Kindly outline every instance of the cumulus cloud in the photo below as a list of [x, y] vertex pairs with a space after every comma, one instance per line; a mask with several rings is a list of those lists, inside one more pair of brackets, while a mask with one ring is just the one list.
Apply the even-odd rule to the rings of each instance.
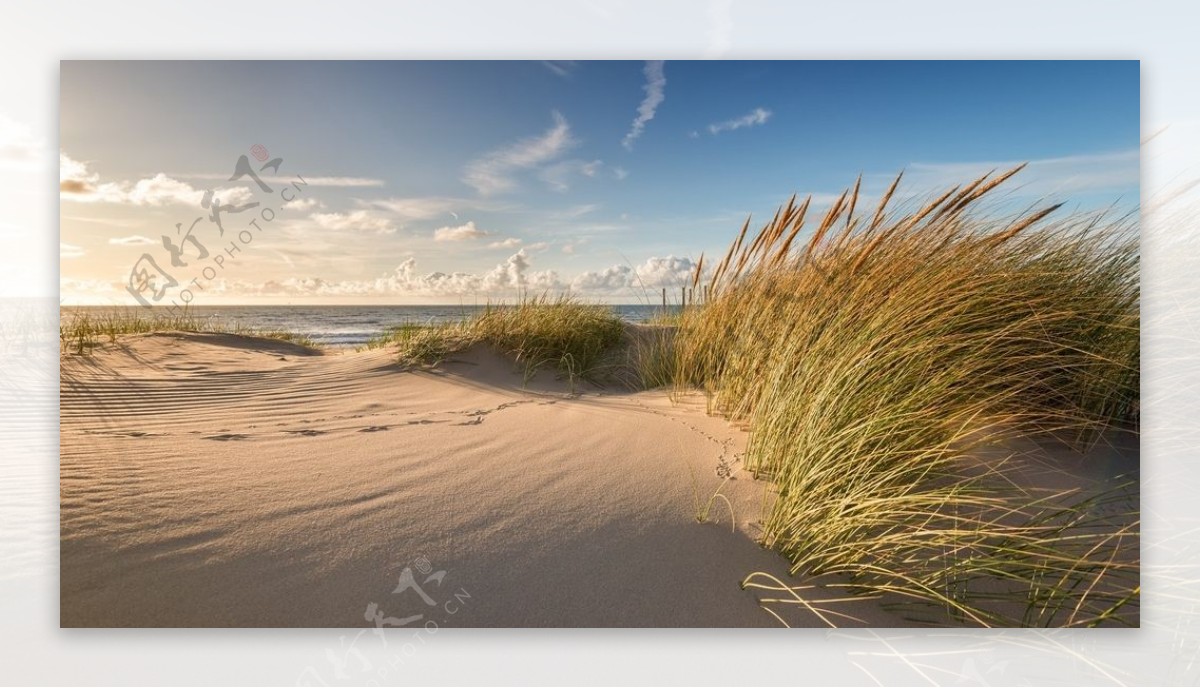
[[664, 91], [666, 82], [663, 61], [648, 61], [644, 68], [646, 83], [643, 88], [646, 94], [638, 108], [638, 113], [633, 122], [629, 131], [622, 141], [622, 145], [628, 150], [632, 150], [633, 142], [642, 135], [646, 124], [655, 116], [657, 108], [665, 99]]
[[[86, 163], [74, 160], [60, 152], [60, 192], [63, 199], [78, 202], [96, 202], [145, 206], [162, 206], [174, 204], [191, 205], [202, 208], [202, 200], [209, 189], [198, 189], [187, 183], [160, 173], [152, 177], [136, 181], [102, 182], [99, 174], [91, 170]], [[243, 186], [213, 189], [213, 199], [224, 205], [238, 206], [251, 202], [255, 196], [251, 190]]]
[[747, 127], [760, 126], [766, 123], [771, 116], [773, 112], [759, 107], [744, 116], [722, 122], [710, 124], [707, 128], [710, 134], [715, 135], [723, 131], [731, 131]]
[[573, 280], [571, 286], [574, 291], [587, 292], [608, 292], [622, 290], [632, 285], [633, 269], [626, 265], [616, 265], [601, 271], [590, 271], [582, 273]]
[[515, 248], [522, 243], [520, 239], [513, 237], [493, 242], [488, 245], [488, 248], [495, 249], [503, 248], [508, 249]]
[[109, 238], [108, 242], [110, 245], [129, 246], [154, 245], [160, 243], [150, 238], [140, 235], [133, 235], [126, 237]]
[[643, 264], [633, 267], [626, 265], [616, 265], [601, 271], [589, 271], [579, 274], [572, 282], [572, 288], [577, 291], [611, 292], [631, 288], [657, 289], [662, 288], [676, 288], [690, 283], [696, 265], [690, 258], [668, 257], [650, 257]]
[[489, 235], [489, 232], [479, 229], [473, 221], [470, 221], [465, 224], [458, 226], [446, 226], [435, 230], [434, 235], [435, 241], [446, 242], [458, 242], [479, 239]]
[[555, 111], [551, 113], [555, 124], [542, 135], [523, 139], [513, 144], [489, 153], [467, 165], [462, 180], [483, 195], [495, 194], [514, 189], [517, 183], [513, 176], [520, 171], [538, 167], [555, 159], [575, 144], [576, 140], [572, 137], [569, 124], [561, 114]]
[[358, 210], [347, 213], [315, 213], [309, 216], [321, 228], [333, 231], [354, 231], [381, 234], [393, 234], [397, 229], [388, 219], [375, 216], [364, 210]]

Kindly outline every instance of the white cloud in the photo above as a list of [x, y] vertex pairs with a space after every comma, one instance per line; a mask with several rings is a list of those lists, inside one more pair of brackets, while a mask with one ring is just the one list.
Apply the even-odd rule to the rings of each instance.
[[940, 163], [913, 163], [905, 171], [904, 179], [907, 187], [926, 191], [968, 182], [987, 172], [1007, 170], [1027, 161], [1028, 166], [998, 190], [999, 195], [1006, 191], [1015, 195], [1040, 197], [1073, 193], [1115, 191], [1138, 188], [1140, 181], [1140, 152], [1137, 148], [1110, 153], [1075, 155], [1025, 161], [1019, 160]]
[[554, 125], [540, 136], [530, 137], [489, 153], [467, 164], [462, 181], [475, 188], [483, 196], [512, 190], [517, 184], [512, 175], [522, 170], [538, 167], [556, 158], [576, 143], [571, 134], [569, 124], [561, 114], [556, 111], [552, 113]]
[[479, 229], [473, 221], [470, 221], [465, 224], [453, 227], [449, 226], [442, 227], [434, 231], [434, 237], [435, 241], [444, 242], [458, 242], [479, 239], [489, 235], [489, 232]]
[[474, 294], [511, 295], [523, 290], [544, 291], [561, 291], [565, 286], [554, 271], [532, 271], [530, 262], [524, 251], [519, 251], [490, 270], [481, 273], [453, 272], [419, 273], [416, 258], [407, 258], [391, 272], [372, 280], [350, 280], [332, 281], [316, 277], [273, 280], [260, 285], [239, 284], [235, 287], [240, 291], [265, 295], [316, 296], [371, 296], [394, 295], [419, 296], [454, 296]]
[[696, 264], [689, 258], [680, 258], [673, 256], [650, 258], [643, 264], [635, 268], [641, 284], [649, 288], [672, 287], [678, 287], [690, 283]]
[[563, 78], [570, 78], [577, 65], [576, 61], [551, 61], [542, 61], [542, 65], [547, 69], [556, 75]]
[[150, 238], [140, 235], [134, 235], [126, 237], [109, 238], [108, 243], [111, 245], [130, 246], [149, 245], [155, 245], [160, 243]]
[[[371, 178], [323, 176], [319, 177], [303, 177], [303, 182], [311, 186], [322, 187], [380, 187], [384, 185], [384, 181], [379, 179]], [[286, 185], [301, 178], [274, 177], [269, 179], [263, 179], [269, 184], [273, 183]]]
[[568, 191], [575, 176], [595, 178], [602, 167], [604, 163], [600, 160], [585, 161], [579, 160], [567, 160], [548, 166], [541, 171], [538, 177], [548, 184], [554, 191]]
[[650, 257], [643, 264], [633, 267], [626, 265], [615, 265], [601, 271], [589, 271], [579, 274], [572, 282], [572, 289], [585, 292], [610, 292], [633, 288], [657, 289], [664, 288], [677, 288], [690, 283], [696, 265], [690, 258], [667, 257]]
[[[342, 176], [296, 176], [259, 176], [261, 180], [269, 186], [287, 186], [295, 182], [315, 187], [349, 188], [366, 187], [381, 187], [385, 185], [385, 180], [373, 178]], [[174, 173], [168, 176], [185, 179], [228, 181], [231, 174], [207, 173]]]
[[389, 219], [375, 216], [364, 210], [358, 210], [347, 213], [314, 213], [309, 217], [321, 227], [333, 231], [356, 231], [381, 234], [392, 234], [397, 230]]
[[316, 198], [308, 197], [297, 197], [291, 201], [285, 202], [282, 207], [291, 210], [302, 212], [307, 212], [317, 209], [321, 209], [325, 207], [323, 203]]
[[502, 248], [507, 249], [515, 248], [523, 242], [519, 239], [514, 237], [510, 237], [505, 239], [488, 244], [488, 248], [493, 249], [498, 249]]
[[60, 259], [81, 258], [86, 253], [82, 247], [62, 242], [60, 242]]
[[710, 134], [715, 135], [723, 131], [731, 131], [747, 127], [760, 126], [766, 123], [771, 116], [772, 112], [759, 107], [744, 116], [718, 123], [710, 124], [707, 128]]
[[549, 248], [551, 244], [545, 241], [540, 241], [542, 242], [537, 242], [527, 245], [525, 250], [535, 252], [539, 252], [544, 251]]
[[642, 135], [645, 126], [655, 115], [657, 108], [665, 99], [664, 91], [666, 82], [663, 61], [648, 61], [644, 68], [646, 83], [643, 88], [646, 94], [638, 108], [638, 114], [635, 118], [629, 131], [622, 141], [622, 145], [628, 150], [632, 150], [633, 142]]
[[[201, 208], [202, 201], [208, 189], [198, 189], [187, 183], [159, 173], [152, 177], [132, 182], [102, 182], [98, 173], [91, 171], [86, 163], [76, 161], [60, 152], [60, 192], [63, 200], [82, 202], [97, 202], [143, 206], [163, 206], [173, 204], [191, 205]], [[221, 204], [238, 206], [251, 202], [255, 196], [251, 190], [243, 186], [214, 189], [213, 199]]]
[[613, 174], [615, 178], [619, 181], [626, 179], [629, 175], [628, 171], [623, 168], [619, 167], [615, 167], [613, 170]]
[[370, 206], [385, 210], [396, 215], [401, 218], [416, 220], [429, 219], [447, 214], [451, 214], [453, 209], [462, 205], [463, 200], [444, 197], [412, 197], [410, 198], [392, 198], [367, 201], [362, 202]]
[[601, 271], [590, 271], [579, 274], [572, 282], [572, 290], [580, 292], [610, 292], [628, 288], [631, 284], [633, 273], [633, 269], [626, 265], [616, 265]]

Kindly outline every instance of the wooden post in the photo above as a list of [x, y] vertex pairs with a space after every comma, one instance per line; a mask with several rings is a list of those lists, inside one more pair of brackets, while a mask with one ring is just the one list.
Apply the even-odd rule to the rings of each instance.
[[667, 291], [665, 287], [662, 290], [662, 305], [665, 312], [667, 305]]

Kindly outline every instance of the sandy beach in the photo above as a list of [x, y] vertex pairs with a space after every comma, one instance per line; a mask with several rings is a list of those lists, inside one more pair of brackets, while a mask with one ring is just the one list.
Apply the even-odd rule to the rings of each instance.
[[394, 594], [401, 571], [423, 556], [445, 579], [424, 591], [433, 599], [466, 590], [470, 597], [448, 625], [491, 626], [770, 626], [776, 623], [738, 583], [751, 570], [786, 575], [786, 561], [752, 542], [751, 523], [759, 513], [762, 485], [741, 474], [723, 488], [739, 521], [734, 533], [723, 501], [713, 506], [714, 523], [696, 523], [695, 498], [706, 500], [721, 485], [716, 466], [739, 455], [743, 434], [704, 414], [703, 400], [673, 406], [664, 393], [572, 392], [547, 373], [526, 386], [509, 362], [479, 349], [457, 357], [439, 373], [405, 371], [386, 350], [319, 354], [285, 343], [226, 335], [140, 335], [92, 356], [65, 361], [62, 378], [62, 626], [364, 626], [371, 602], [398, 619], [430, 610], [417, 595]]
[[[63, 356], [61, 386], [61, 623], [63, 627], [110, 626], [352, 627], [425, 624], [486, 627], [732, 627], [780, 625], [759, 603], [773, 594], [739, 588], [746, 575], [759, 570], [795, 584], [784, 558], [755, 542], [766, 484], [740, 469], [747, 434], [706, 413], [703, 396], [672, 401], [663, 390], [634, 393], [568, 385], [544, 370], [526, 384], [511, 362], [478, 345], [432, 370], [409, 370], [388, 350], [312, 350], [285, 342], [226, 334], [162, 333], [127, 337], [85, 356]], [[1129, 452], [1108, 448], [1105, 461], [1073, 459], [1074, 468], [1029, 472], [1031, 479], [1099, 484], [1129, 467]], [[912, 622], [870, 600], [828, 604], [826, 618], [841, 626], [903, 626]], [[826, 626], [821, 616], [796, 605], [772, 605], [793, 626]], [[730, 502], [714, 499], [707, 523], [695, 517], [718, 489]], [[817, 588], [804, 593], [809, 601], [840, 596]], [[420, 592], [403, 586], [406, 567]], [[722, 465], [733, 472], [723, 486]]]

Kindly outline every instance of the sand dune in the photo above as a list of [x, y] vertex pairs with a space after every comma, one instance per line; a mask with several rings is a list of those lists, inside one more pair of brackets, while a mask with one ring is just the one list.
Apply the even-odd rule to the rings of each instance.
[[[573, 391], [547, 374], [523, 384], [511, 364], [483, 350], [472, 350], [432, 372], [407, 372], [387, 350], [318, 354], [291, 344], [237, 336], [177, 333], [131, 337], [86, 357], [65, 357], [62, 368], [61, 551], [61, 624], [71, 626], [369, 626], [368, 608], [395, 623], [465, 626], [773, 626], [778, 624], [739, 583], [751, 570], [786, 576], [786, 561], [752, 541], [764, 485], [737, 470], [745, 434], [705, 415], [702, 399], [673, 404], [662, 391], [631, 394], [593, 389]], [[696, 499], [705, 502], [722, 485], [716, 469], [724, 461], [735, 470], [722, 492], [732, 503], [736, 527], [723, 500], [712, 504], [713, 522], [696, 523]], [[904, 622], [867, 602], [836, 606], [870, 625], [898, 625]], [[814, 614], [792, 609], [789, 624], [824, 625]], [[406, 566], [426, 597], [412, 589], [396, 592]]]
[[[520, 626], [777, 626], [759, 601], [774, 594], [741, 589], [738, 583], [755, 570], [788, 580], [786, 560], [754, 542], [767, 484], [739, 470], [746, 434], [707, 414], [701, 396], [673, 401], [664, 393], [572, 388], [545, 372], [525, 382], [510, 362], [478, 346], [431, 370], [408, 371], [389, 350], [317, 352], [285, 342], [223, 334], [169, 333], [128, 337], [87, 357], [63, 356], [61, 371], [61, 625], [66, 626], [247, 626], [362, 627], [375, 625]], [[991, 465], [1017, 450], [1022, 454], [1012, 475], [1041, 490], [1103, 486], [1137, 473], [1136, 435], [1126, 447], [1102, 443], [1086, 457], [1032, 443], [981, 450], [981, 465]], [[873, 600], [817, 605], [838, 626], [902, 626], [913, 622]], [[792, 626], [825, 626], [822, 616], [800, 606], [768, 604]], [[730, 502], [714, 498], [708, 523], [695, 516], [718, 489]], [[818, 587], [804, 592], [809, 601], [843, 596]], [[1128, 488], [1126, 507], [1136, 512], [1137, 483]]]

